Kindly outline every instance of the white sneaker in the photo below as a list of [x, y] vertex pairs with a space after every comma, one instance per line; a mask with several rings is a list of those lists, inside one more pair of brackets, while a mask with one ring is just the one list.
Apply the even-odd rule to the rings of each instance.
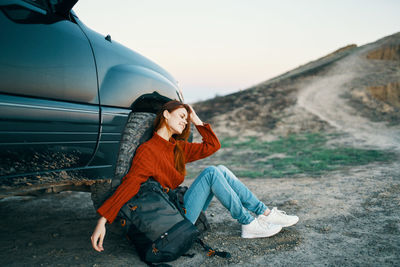
[[255, 218], [251, 223], [246, 225], [242, 225], [242, 232], [241, 237], [244, 238], [254, 238], [269, 237], [274, 235], [280, 232], [283, 226], [271, 224], [270, 223], [262, 225], [261, 224], [257, 218]]
[[286, 227], [291, 226], [295, 224], [299, 221], [299, 217], [297, 216], [291, 215], [287, 215], [286, 212], [279, 210], [275, 207], [274, 207], [267, 216], [263, 215], [259, 215], [258, 217], [259, 221], [262, 225], [269, 224], [275, 224], [283, 226], [281, 227]]

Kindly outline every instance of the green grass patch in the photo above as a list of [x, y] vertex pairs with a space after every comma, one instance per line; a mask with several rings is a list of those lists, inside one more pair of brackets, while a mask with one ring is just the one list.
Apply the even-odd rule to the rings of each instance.
[[388, 162], [394, 159], [396, 155], [390, 152], [342, 147], [326, 147], [327, 140], [337, 137], [334, 135], [326, 135], [319, 133], [309, 133], [305, 134], [292, 135], [270, 142], [260, 142], [255, 136], [243, 141], [233, 138], [226, 139], [221, 141], [222, 147], [233, 147], [237, 152], [241, 151], [240, 156], [234, 154], [225, 164], [230, 164], [234, 170], [236, 165], [238, 175], [244, 177], [250, 177], [254, 178], [261, 177], [286, 177], [302, 175], [313, 176], [317, 176], [322, 174], [327, 171], [337, 170], [345, 166], [349, 166], [364, 165], [373, 162]]
[[234, 143], [237, 139], [237, 138], [230, 137], [228, 138], [224, 138], [219, 140], [221, 145], [221, 147], [232, 147]]
[[255, 178], [262, 177], [264, 175], [262, 171], [254, 171], [246, 170], [242, 170], [240, 171], [236, 171], [235, 174], [240, 177], [244, 177]]

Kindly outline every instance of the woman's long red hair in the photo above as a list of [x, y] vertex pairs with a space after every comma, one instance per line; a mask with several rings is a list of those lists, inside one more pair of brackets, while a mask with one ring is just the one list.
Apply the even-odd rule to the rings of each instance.
[[[156, 131], [165, 125], [169, 130], [169, 127], [163, 114], [166, 109], [170, 113], [179, 108], [186, 108], [188, 116], [187, 117], [187, 123], [185, 128], [180, 135], [174, 134], [172, 137], [176, 140], [182, 140], [187, 141], [190, 134], [190, 114], [191, 110], [189, 106], [178, 101], [173, 100], [164, 104], [154, 120], [154, 131]], [[175, 166], [176, 170], [182, 174], [182, 175], [186, 175], [185, 158], [183, 150], [180, 144], [177, 142], [174, 150]]]

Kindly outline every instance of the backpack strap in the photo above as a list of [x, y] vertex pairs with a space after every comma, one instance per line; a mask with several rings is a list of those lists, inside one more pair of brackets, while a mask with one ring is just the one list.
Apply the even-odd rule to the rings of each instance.
[[181, 214], [181, 215], [185, 217], [186, 211], [185, 206], [184, 208], [183, 195], [179, 191], [173, 190], [167, 190], [166, 192], [169, 197], [170, 200], [175, 206], [179, 211]]
[[[204, 249], [204, 250], [208, 252], [207, 255], [208, 256], [218, 256], [222, 258], [231, 258], [231, 254], [228, 252], [222, 251], [218, 251], [213, 249], [202, 241], [202, 240], [198, 238], [197, 237], [195, 241], [201, 245]], [[157, 264], [145, 261], [145, 262], [148, 266], [155, 267], [172, 267], [172, 266], [166, 263], [161, 263]], [[184, 254], [181, 256], [186, 256], [191, 258], [196, 254]]]
[[218, 251], [212, 248], [203, 242], [201, 239], [197, 238], [196, 241], [198, 243], [204, 248], [204, 250], [208, 252], [207, 256], [218, 256], [224, 258], [231, 258], [231, 254], [228, 252], [222, 251]]

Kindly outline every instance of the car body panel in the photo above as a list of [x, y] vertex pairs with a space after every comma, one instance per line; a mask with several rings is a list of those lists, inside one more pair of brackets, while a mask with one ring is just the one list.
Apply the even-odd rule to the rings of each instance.
[[97, 141], [99, 128], [99, 116], [98, 105], [86, 105], [57, 101], [5, 95], [0, 95], [0, 176], [11, 176], [34, 172], [67, 168], [74, 168], [86, 166], [94, 153]]
[[101, 179], [113, 177], [115, 170], [115, 164], [111, 164], [117, 161], [120, 143], [131, 109], [124, 109], [108, 107], [102, 107], [102, 112], [101, 110], [102, 118], [100, 140], [99, 140], [95, 155], [92, 160], [88, 165], [91, 167], [90, 171], [91, 175], [95, 176], [99, 179]]
[[0, 92], [9, 94], [34, 97], [38, 98], [59, 100], [89, 104], [99, 104], [95, 62], [89, 42], [79, 26], [68, 20], [59, 21], [52, 24], [26, 24], [13, 22], [0, 11], [0, 22], [1, 28], [0, 41], [2, 53], [0, 60]]
[[179, 88], [175, 79], [167, 72], [155, 63], [132, 50], [127, 48], [113, 40], [109, 41], [102, 35], [92, 30], [85, 25], [75, 16], [77, 22], [85, 33], [90, 41], [95, 55], [98, 74], [99, 90], [101, 105], [106, 106], [128, 108], [132, 108], [132, 104], [143, 94], [157, 93], [165, 96], [171, 99], [180, 99]]

